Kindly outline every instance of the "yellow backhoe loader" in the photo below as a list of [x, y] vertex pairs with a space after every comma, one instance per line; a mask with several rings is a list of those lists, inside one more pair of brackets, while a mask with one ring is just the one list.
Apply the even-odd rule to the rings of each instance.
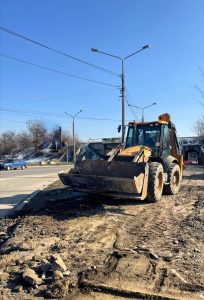
[[58, 173], [61, 181], [75, 190], [95, 194], [103, 194], [119, 198], [127, 198], [143, 200], [145, 199], [151, 202], [156, 202], [160, 200], [162, 193], [169, 194], [176, 194], [179, 190], [182, 174], [183, 159], [179, 147], [176, 135], [175, 125], [171, 122], [169, 114], [166, 113], [159, 116], [158, 120], [150, 122], [129, 122], [127, 135], [125, 144], [119, 144], [116, 148], [109, 151], [104, 151], [104, 148], [96, 149], [91, 143], [81, 149], [74, 167], [67, 173]]

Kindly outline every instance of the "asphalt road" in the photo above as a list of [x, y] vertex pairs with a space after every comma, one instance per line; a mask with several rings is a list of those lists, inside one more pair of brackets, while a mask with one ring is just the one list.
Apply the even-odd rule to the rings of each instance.
[[53, 182], [58, 179], [58, 172], [63, 170], [67, 170], [71, 167], [65, 166], [37, 166], [35, 167], [28, 167], [27, 169], [23, 170], [0, 171], [0, 217], [8, 216], [16, 206], [26, 198], [32, 193], [45, 187], [49, 184]]

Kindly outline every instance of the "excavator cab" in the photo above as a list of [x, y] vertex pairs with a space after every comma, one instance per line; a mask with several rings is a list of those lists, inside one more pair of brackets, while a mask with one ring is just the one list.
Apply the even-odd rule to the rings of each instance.
[[161, 132], [161, 127], [157, 124], [136, 124], [130, 123], [129, 126], [126, 141], [126, 148], [132, 147], [138, 145], [149, 147], [151, 150], [152, 148], [152, 153], [159, 153], [159, 149]]
[[149, 123], [130, 123], [129, 126], [126, 140], [126, 144], [125, 148], [129, 148], [135, 146], [145, 146], [151, 149], [151, 156], [164, 158], [170, 155], [176, 156], [179, 160], [180, 151], [178, 141], [175, 132], [175, 126], [171, 123], [165, 124], [157, 122], [153, 122]]
[[178, 142], [176, 136], [176, 130], [174, 125], [170, 120], [170, 114], [164, 114], [159, 116], [158, 121], [146, 122], [130, 122], [128, 126], [128, 130], [125, 144], [121, 144], [107, 152], [100, 149], [96, 149], [92, 144], [89, 144], [81, 150], [74, 167], [69, 173], [60, 173], [59, 176], [62, 182], [77, 191], [98, 194], [104, 194], [119, 198], [127, 198], [143, 200], [146, 199], [150, 202], [154, 202], [159, 201], [163, 193], [170, 194], [176, 194], [179, 189], [182, 176], [182, 156], [180, 153]]

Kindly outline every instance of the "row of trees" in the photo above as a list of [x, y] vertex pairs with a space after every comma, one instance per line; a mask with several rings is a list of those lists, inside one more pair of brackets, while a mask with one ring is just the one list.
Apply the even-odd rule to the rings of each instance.
[[200, 117], [196, 122], [194, 126], [194, 131], [196, 135], [200, 141], [204, 141], [204, 115]]
[[[27, 121], [27, 129], [18, 133], [14, 131], [7, 131], [1, 134], [0, 135], [0, 156], [9, 155], [13, 155], [22, 151], [27, 154], [31, 148], [36, 151], [40, 150], [44, 147], [49, 145], [51, 143], [57, 143], [61, 142], [65, 145], [67, 143], [72, 145], [72, 137], [69, 132], [62, 132], [59, 130], [59, 126], [51, 130], [47, 129], [44, 123], [38, 120], [33, 121]], [[77, 142], [79, 142], [78, 140], [77, 138]]]
[[[194, 126], [194, 131], [196, 135], [197, 137], [198, 135], [199, 140], [204, 141], [204, 114], [196, 121], [196, 122]], [[197, 101], [200, 105], [201, 107], [201, 111], [203, 111], [204, 112], [204, 89], [198, 86], [196, 86], [196, 90], [198, 91], [200, 97], [199, 98]], [[202, 78], [204, 79], [204, 72], [203, 68], [199, 67], [199, 70]]]

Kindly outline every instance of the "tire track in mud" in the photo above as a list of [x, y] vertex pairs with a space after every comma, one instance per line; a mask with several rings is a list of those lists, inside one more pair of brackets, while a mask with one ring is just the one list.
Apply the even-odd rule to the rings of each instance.
[[[144, 202], [126, 201], [98, 197], [90, 197], [67, 190], [41, 193], [27, 208], [22, 215], [12, 219], [1, 220], [2, 230], [6, 234], [0, 244], [0, 250], [3, 254], [0, 262], [4, 271], [9, 277], [5, 282], [4, 288], [0, 290], [5, 299], [14, 299], [20, 295], [22, 299], [46, 297], [45, 291], [51, 288], [52, 279], [45, 279], [42, 285], [37, 290], [26, 285], [22, 279], [22, 270], [29, 266], [37, 271], [41, 262], [35, 259], [40, 255], [42, 259], [49, 260], [51, 255], [59, 253], [71, 274], [68, 279], [70, 287], [65, 293], [72, 294], [79, 293], [76, 299], [80, 299], [81, 292], [101, 289], [101, 294], [94, 292], [95, 299], [113, 299], [131, 297], [135, 299], [160, 299], [162, 293], [163, 297], [171, 298], [168, 290], [175, 290], [178, 294], [178, 299], [185, 299], [184, 295], [198, 296], [204, 284], [204, 275], [202, 271], [204, 258], [203, 239], [203, 203], [204, 187], [196, 181], [184, 179], [180, 194], [173, 196], [164, 196], [159, 203], [148, 204]], [[21, 294], [13, 290], [18, 283], [23, 287]], [[63, 279], [57, 281], [63, 284]], [[104, 294], [104, 298], [100, 296]]]
[[[184, 184], [179, 195], [164, 197], [160, 203], [139, 207], [136, 214], [133, 207], [120, 206], [124, 215], [128, 215], [131, 217], [124, 220], [118, 232], [118, 238], [114, 246], [117, 251], [128, 251], [137, 255], [142, 253], [146, 255], [153, 254], [154, 259], [163, 260], [162, 264], [157, 266], [154, 270], [155, 274], [155, 286], [152, 290], [158, 291], [163, 289], [176, 289], [178, 299], [184, 299], [189, 297], [199, 299], [203, 298], [202, 293], [204, 284], [203, 243], [203, 230], [204, 228], [202, 219], [197, 216], [202, 215], [204, 189], [203, 185], [193, 185], [189, 186]], [[119, 281], [130, 280], [132, 279], [120, 274], [119, 275]], [[114, 269], [109, 274], [109, 278], [117, 269], [117, 262], [114, 261]], [[200, 229], [197, 235], [192, 233], [196, 228]], [[110, 289], [117, 287], [117, 279]], [[104, 280], [106, 284], [106, 289], [110, 281]], [[91, 283], [93, 287], [97, 286], [97, 282]], [[141, 299], [145, 295], [144, 291], [144, 295], [140, 295]], [[147, 278], [143, 278], [144, 283]], [[187, 294], [190, 290], [191, 295]], [[125, 256], [131, 256], [126, 253]], [[195, 295], [193, 297], [192, 291]]]

